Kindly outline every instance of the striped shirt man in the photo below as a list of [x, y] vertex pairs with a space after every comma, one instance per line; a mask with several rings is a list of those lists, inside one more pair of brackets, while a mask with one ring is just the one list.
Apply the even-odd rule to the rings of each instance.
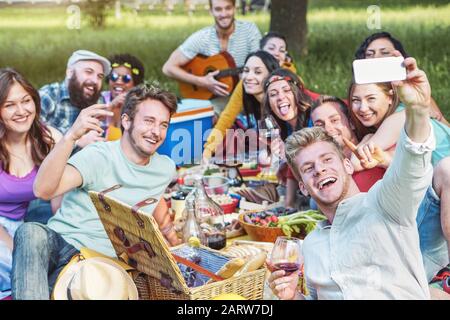
[[[261, 38], [261, 34], [257, 26], [253, 22], [239, 21], [235, 21], [235, 30], [229, 39], [228, 46], [226, 51], [231, 54], [235, 61], [237, 67], [241, 67], [244, 65], [246, 56], [250, 53], [259, 50], [259, 42]], [[222, 51], [216, 29], [214, 25], [203, 28], [191, 35], [179, 48], [185, 57], [192, 60], [196, 55], [201, 54], [207, 56], [211, 56], [217, 54]]]

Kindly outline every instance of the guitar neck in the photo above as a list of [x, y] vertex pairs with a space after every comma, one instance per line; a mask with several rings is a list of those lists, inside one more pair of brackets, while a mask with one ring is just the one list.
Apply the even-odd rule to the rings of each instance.
[[233, 68], [221, 70], [215, 77], [216, 79], [226, 77], [232, 76], [236, 76], [240, 74], [242, 72], [243, 68], [241, 67], [239, 68]]

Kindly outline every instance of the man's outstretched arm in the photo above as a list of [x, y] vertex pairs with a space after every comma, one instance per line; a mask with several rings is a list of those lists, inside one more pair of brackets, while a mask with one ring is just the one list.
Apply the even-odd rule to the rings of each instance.
[[102, 134], [103, 130], [100, 125], [99, 117], [110, 116], [114, 114], [106, 109], [107, 105], [94, 105], [81, 111], [80, 114], [74, 124], [57, 144], [44, 160], [40, 167], [33, 186], [34, 194], [39, 198], [47, 200], [51, 199], [81, 185], [83, 182], [82, 177], [78, 170], [72, 166], [67, 164], [67, 162], [71, 154], [76, 141], [90, 130], [94, 130]]
[[419, 205], [427, 188], [431, 184], [433, 170], [431, 163], [431, 153], [435, 146], [434, 134], [431, 127], [429, 114], [430, 108], [431, 90], [426, 74], [418, 68], [415, 58], [408, 58], [404, 61], [407, 72], [407, 80], [392, 83], [397, 88], [400, 99], [406, 105], [406, 120], [398, 142], [393, 161], [381, 183], [377, 188], [377, 202], [383, 212], [387, 214], [401, 225], [409, 226], [414, 223]]

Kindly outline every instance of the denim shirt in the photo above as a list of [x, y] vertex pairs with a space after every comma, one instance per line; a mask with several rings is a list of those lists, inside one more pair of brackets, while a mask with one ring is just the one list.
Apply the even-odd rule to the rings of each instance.
[[430, 295], [419, 246], [419, 239], [416, 221], [417, 210], [432, 179], [431, 153], [435, 146], [435, 137], [432, 129], [427, 141], [421, 145], [410, 140], [403, 129], [397, 147], [393, 162], [382, 180], [378, 181], [367, 193], [360, 193], [341, 202], [337, 209], [332, 225], [327, 221], [321, 224], [305, 238], [303, 249], [305, 263], [305, 275], [310, 294], [309, 299], [429, 299]]
[[[73, 124], [80, 113], [81, 109], [71, 104], [67, 83], [68, 82], [64, 81], [60, 83], [54, 83], [46, 85], [39, 90], [39, 92], [41, 99], [41, 120], [46, 124], [58, 129], [61, 133], [65, 134]], [[103, 97], [100, 97], [98, 103], [103, 103]]]

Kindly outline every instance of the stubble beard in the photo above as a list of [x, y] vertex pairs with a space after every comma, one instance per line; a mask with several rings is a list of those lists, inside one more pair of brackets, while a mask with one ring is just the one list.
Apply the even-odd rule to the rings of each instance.
[[133, 148], [138, 155], [143, 158], [150, 158], [153, 154], [155, 152], [151, 153], [147, 152], [144, 150], [138, 145], [136, 140], [133, 136], [134, 126], [133, 122], [132, 122], [129, 129], [128, 133], [130, 141], [130, 143]]
[[236, 18], [232, 17], [229, 25], [225, 27], [223, 27], [218, 23], [220, 22], [216, 21], [216, 26], [220, 31], [224, 31], [224, 32], [228, 31], [233, 28], [234, 23]]

